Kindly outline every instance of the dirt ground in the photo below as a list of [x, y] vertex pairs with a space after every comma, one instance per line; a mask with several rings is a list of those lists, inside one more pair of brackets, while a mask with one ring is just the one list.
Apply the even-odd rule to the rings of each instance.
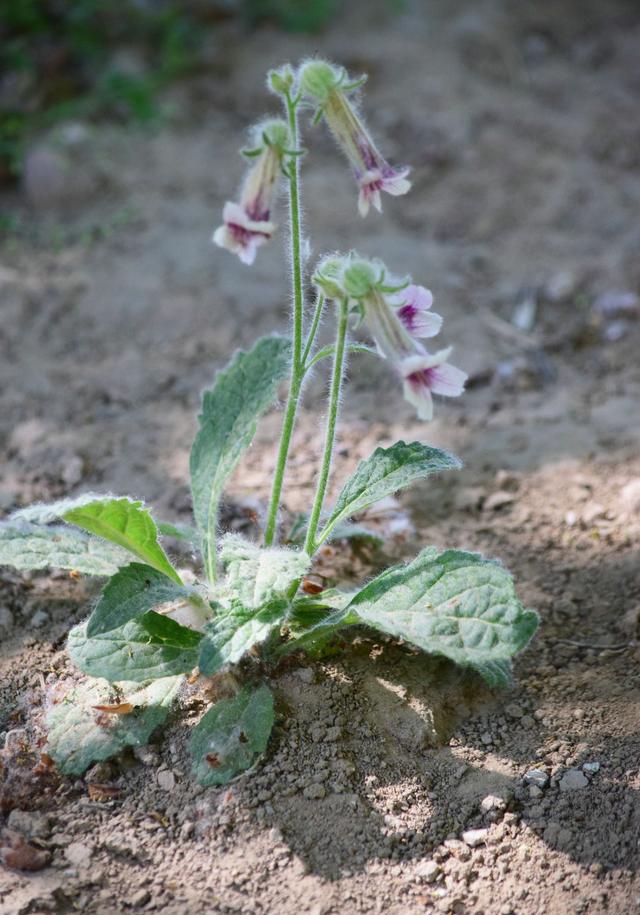
[[[143, 912], [183, 915], [227, 913], [555, 915], [640, 912], [640, 562], [640, 222], [640, 15], [634, 3], [414, 3], [398, 13], [358, 3], [322, 36], [307, 38], [219, 25], [210, 37], [208, 72], [166, 94], [167, 123], [155, 133], [78, 125], [37, 148], [62, 150], [70, 171], [52, 175], [36, 156], [23, 191], [5, 192], [0, 206], [28, 228], [5, 238], [0, 269], [0, 511], [86, 489], [136, 494], [165, 519], [188, 521], [187, 463], [200, 393], [233, 349], [287, 323], [287, 271], [281, 264], [285, 229], [249, 270], [209, 243], [223, 203], [234, 191], [243, 167], [235, 153], [246, 125], [270, 104], [262, 83], [267, 67], [319, 51], [370, 77], [365, 104], [372, 129], [392, 161], [412, 164], [415, 186], [406, 198], [385, 201], [385, 216], [357, 217], [352, 179], [321, 128], [305, 167], [306, 222], [314, 257], [329, 249], [356, 247], [431, 286], [458, 364], [470, 373], [469, 391], [457, 401], [439, 403], [431, 426], [418, 424], [381, 361], [354, 356], [335, 461], [338, 482], [377, 445], [416, 438], [453, 449], [466, 463], [462, 472], [415, 487], [399, 501], [392, 559], [430, 543], [476, 549], [503, 559], [514, 572], [522, 598], [541, 612], [542, 626], [530, 649], [517, 661], [515, 689], [495, 695], [451, 665], [365, 635], [341, 656], [319, 664], [297, 657], [275, 681], [279, 717], [266, 757], [255, 771], [224, 789], [201, 789], [191, 782], [185, 742], [205, 703], [194, 686], [163, 742], [73, 780], [25, 774], [14, 760], [4, 771], [7, 825], [39, 846], [49, 864], [37, 873], [0, 872], [1, 915]], [[1, 669], [0, 730], [37, 732], [45, 683], [71, 673], [63, 645], [69, 626], [85, 617], [97, 585], [89, 581], [3, 570], [0, 588]], [[268, 495], [281, 411], [268, 415], [233, 484], [226, 520], [241, 525], [244, 510]], [[309, 385], [286, 493], [291, 511], [308, 505], [326, 380], [320, 373]], [[374, 566], [340, 548], [322, 561], [328, 581], [370, 576]]]

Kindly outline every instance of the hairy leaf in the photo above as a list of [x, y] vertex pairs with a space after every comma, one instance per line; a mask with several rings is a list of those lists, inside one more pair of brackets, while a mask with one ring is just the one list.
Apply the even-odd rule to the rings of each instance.
[[171, 630], [167, 638], [167, 626], [163, 626], [162, 632], [154, 631], [154, 626], [160, 625], [155, 617], [160, 616], [152, 611], [140, 618], [132, 620], [117, 628], [92, 637], [87, 636], [85, 623], [74, 627], [69, 634], [68, 647], [71, 659], [84, 673], [114, 682], [125, 680], [139, 683], [153, 679], [167, 677], [189, 672], [197, 665], [201, 634], [179, 624], [167, 618], [161, 617]]
[[98, 536], [125, 549], [178, 583], [180, 579], [158, 542], [158, 530], [149, 512], [140, 502], [124, 497], [117, 497], [88, 493], [78, 497], [61, 500], [55, 503], [31, 506], [13, 514], [11, 518], [44, 524], [59, 519], [75, 525], [91, 534]]
[[531, 610], [525, 610], [516, 595], [511, 575], [499, 564], [472, 553], [450, 550], [440, 553], [434, 548], [425, 549], [410, 565], [391, 568], [371, 582], [353, 598], [347, 609], [368, 625], [412, 643], [426, 651], [443, 655], [461, 665], [476, 667], [488, 681], [504, 673], [504, 667], [496, 669], [495, 662], [504, 662], [526, 646], [538, 626], [537, 614]]
[[191, 451], [190, 464], [192, 493], [195, 519], [201, 533], [205, 566], [210, 579], [215, 579], [216, 551], [215, 547], [218, 507], [225, 483], [253, 438], [258, 419], [275, 400], [279, 384], [288, 377], [290, 365], [290, 342], [278, 336], [269, 336], [259, 340], [249, 352], [238, 352], [225, 370], [217, 375], [213, 387], [204, 393], [198, 431]]
[[232, 612], [219, 614], [207, 625], [201, 646], [199, 668], [204, 675], [211, 676], [227, 664], [237, 663], [247, 651], [256, 645], [264, 642], [273, 631], [280, 626], [286, 615], [289, 605], [287, 601], [282, 599], [274, 599], [257, 609], [247, 609], [240, 606]]
[[248, 608], [256, 608], [275, 597], [286, 594], [292, 584], [303, 576], [310, 567], [311, 561], [307, 554], [299, 550], [276, 548], [262, 549], [236, 535], [227, 535], [222, 542], [220, 552], [220, 559], [227, 572], [225, 581], [239, 600]]
[[338, 496], [338, 500], [317, 541], [317, 546], [327, 539], [337, 524], [400, 489], [407, 487], [415, 480], [444, 470], [461, 468], [461, 463], [456, 457], [439, 449], [430, 447], [417, 442], [409, 443], [399, 441], [387, 449], [377, 448], [369, 458], [361, 462]]
[[149, 566], [139, 563], [132, 563], [115, 574], [106, 585], [96, 606], [87, 624], [86, 633], [89, 638], [116, 628], [164, 603], [190, 599], [194, 593], [189, 589], [169, 579], [164, 574]]
[[199, 783], [206, 786], [225, 784], [245, 770], [251, 767], [265, 751], [274, 721], [273, 696], [267, 687], [263, 686], [256, 689], [245, 687], [233, 698], [218, 702], [204, 715], [194, 730], [190, 746], [193, 763], [193, 773]]
[[163, 536], [170, 537], [190, 544], [194, 546], [199, 546], [199, 535], [197, 529], [189, 525], [181, 524], [175, 524], [168, 522], [158, 522], [157, 525], [158, 532]]
[[47, 568], [68, 569], [95, 576], [111, 576], [122, 566], [130, 561], [130, 556], [125, 550], [88, 535], [82, 531], [62, 526], [44, 526], [21, 521], [8, 521], [0, 524], [0, 565], [9, 565], [21, 570], [38, 570]]
[[115, 691], [115, 698], [132, 706], [130, 714], [112, 715], [96, 710], [95, 706], [108, 704], [114, 697], [114, 686], [101, 679], [88, 678], [66, 691], [64, 681], [56, 685], [46, 716], [48, 735], [47, 752], [51, 755], [61, 772], [68, 775], [80, 775], [93, 763], [111, 758], [127, 746], [143, 746], [156, 729], [164, 723], [182, 682], [182, 677], [165, 677], [143, 686], [137, 683], [119, 682]]

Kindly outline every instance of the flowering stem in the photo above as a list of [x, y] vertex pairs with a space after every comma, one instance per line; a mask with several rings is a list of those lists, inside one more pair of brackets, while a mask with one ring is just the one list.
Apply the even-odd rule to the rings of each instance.
[[[292, 361], [291, 377], [271, 495], [267, 516], [264, 539], [265, 546], [272, 546], [275, 537], [278, 513], [286, 466], [304, 374], [304, 367], [302, 358], [303, 312], [304, 307], [302, 269], [301, 240], [301, 224], [299, 198], [299, 164], [297, 156], [290, 156], [287, 168], [289, 184], [290, 239], [292, 270], [293, 302]], [[298, 147], [298, 133], [297, 110], [299, 98], [292, 99], [288, 89], [284, 95], [290, 133], [290, 144], [295, 151]]]
[[340, 304], [333, 367], [326, 431], [325, 445], [321, 468], [312, 510], [308, 525], [304, 549], [310, 555], [315, 551], [315, 541], [330, 471], [344, 370], [344, 361], [346, 345], [348, 309], [348, 302], [344, 299]]
[[319, 293], [310, 329], [309, 330], [302, 358], [302, 364], [305, 369], [308, 368], [307, 362], [314, 343], [319, 326], [321, 316], [325, 302], [325, 296]]

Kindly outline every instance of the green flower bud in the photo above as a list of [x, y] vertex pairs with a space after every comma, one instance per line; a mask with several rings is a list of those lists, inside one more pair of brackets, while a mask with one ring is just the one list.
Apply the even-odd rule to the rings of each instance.
[[300, 86], [305, 95], [322, 105], [326, 102], [329, 95], [334, 88], [339, 85], [343, 75], [342, 70], [323, 60], [313, 60], [304, 64], [299, 71]]
[[295, 79], [294, 74], [289, 64], [286, 64], [278, 69], [269, 71], [267, 78], [268, 87], [276, 94], [286, 94], [292, 87]]
[[346, 268], [343, 273], [342, 280], [345, 291], [352, 298], [359, 299], [368, 295], [375, 287], [379, 278], [379, 271], [371, 262], [364, 260], [353, 260]]
[[338, 256], [330, 256], [323, 259], [319, 264], [313, 277], [313, 281], [329, 299], [336, 300], [344, 299], [347, 295], [341, 280], [345, 262], [345, 258]]

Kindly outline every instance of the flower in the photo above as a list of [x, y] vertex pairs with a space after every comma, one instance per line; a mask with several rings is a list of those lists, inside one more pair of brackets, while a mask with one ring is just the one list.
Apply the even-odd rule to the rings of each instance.
[[403, 379], [404, 398], [415, 407], [419, 418], [430, 422], [433, 416], [433, 393], [449, 397], [455, 397], [463, 394], [467, 374], [446, 361], [451, 353], [451, 346], [432, 354], [426, 353], [407, 357], [398, 365]]
[[254, 262], [258, 248], [271, 238], [276, 227], [270, 220], [270, 213], [281, 168], [282, 159], [286, 152], [289, 134], [286, 123], [278, 118], [258, 124], [253, 131], [253, 139], [257, 145], [244, 154], [256, 160], [247, 173], [242, 186], [239, 203], [226, 201], [223, 211], [223, 224], [215, 230], [212, 239], [215, 244], [238, 255], [241, 261], [249, 265]]
[[424, 286], [390, 281], [383, 263], [362, 259], [353, 254], [345, 257], [333, 255], [320, 262], [313, 280], [330, 298], [351, 300], [355, 303], [354, 307], [366, 324], [381, 356], [390, 361], [402, 380], [405, 398], [415, 407], [420, 419], [431, 420], [433, 415], [432, 393], [448, 396], [458, 396], [463, 392], [467, 374], [446, 362], [451, 352], [451, 347], [430, 355], [418, 338], [435, 336], [440, 330], [442, 318], [430, 311], [433, 299], [432, 294]]
[[399, 293], [394, 304], [397, 308], [397, 314], [404, 326], [411, 335], [418, 338], [429, 338], [437, 335], [441, 328], [443, 320], [441, 316], [429, 310], [434, 300], [431, 291], [420, 285], [409, 285]]
[[323, 116], [336, 140], [344, 151], [354, 170], [359, 186], [358, 208], [361, 216], [366, 216], [372, 204], [380, 213], [382, 209], [380, 192], [384, 191], [393, 196], [405, 195], [411, 186], [408, 167], [396, 168], [388, 164], [375, 145], [358, 113], [346, 96], [364, 82], [348, 83], [348, 76], [344, 68], [338, 68], [325, 61], [315, 60], [303, 64], [299, 72], [300, 87], [304, 95], [318, 106], [319, 113]]

